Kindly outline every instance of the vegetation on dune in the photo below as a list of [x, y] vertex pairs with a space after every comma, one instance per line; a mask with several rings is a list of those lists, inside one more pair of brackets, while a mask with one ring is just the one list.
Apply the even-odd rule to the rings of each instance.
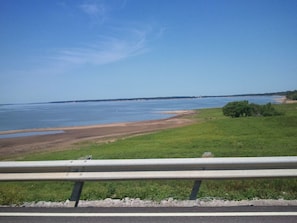
[[[198, 111], [194, 118], [197, 122], [189, 126], [165, 130], [150, 134], [119, 139], [113, 142], [105, 143], [84, 142], [76, 145], [72, 150], [49, 153], [41, 153], [15, 159], [24, 160], [42, 160], [75, 159], [88, 155], [92, 155], [93, 159], [117, 159], [140, 158], [156, 158], [201, 157], [203, 153], [207, 151], [211, 152], [217, 157], [286, 156], [295, 156], [297, 152], [297, 104], [284, 104], [280, 105], [269, 105], [284, 114], [280, 116], [252, 116], [241, 118], [230, 118], [223, 115], [221, 108], [213, 109], [203, 109]], [[81, 199], [92, 200], [111, 198], [121, 199], [126, 197], [157, 200], [165, 199], [171, 197], [177, 199], [188, 199], [194, 181], [126, 181], [124, 182], [89, 182], [85, 184]], [[228, 181], [203, 181], [198, 197], [203, 198], [216, 198], [234, 200], [259, 198], [264, 199], [297, 199], [297, 179], [241, 180]], [[67, 182], [34, 182], [16, 183], [0, 183], [0, 204], [21, 203], [25, 201], [64, 201], [70, 197], [73, 183]]]

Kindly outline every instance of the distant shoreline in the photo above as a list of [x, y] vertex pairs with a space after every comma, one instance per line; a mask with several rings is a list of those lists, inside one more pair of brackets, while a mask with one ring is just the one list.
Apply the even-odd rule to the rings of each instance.
[[97, 102], [109, 102], [130, 101], [138, 101], [159, 100], [170, 100], [189, 99], [210, 98], [217, 98], [232, 97], [236, 98], [237, 97], [243, 97], [264, 96], [274, 96], [285, 97], [285, 92], [277, 92], [275, 93], [269, 93], [249, 94], [245, 94], [225, 95], [203, 96], [177, 96], [157, 97], [145, 97], [129, 98], [125, 98], [105, 99], [92, 99], [72, 100], [53, 101], [45, 102], [41, 102], [21, 103], [10, 103], [0, 104], [0, 106], [11, 105], [32, 104], [55, 104], [72, 103], [76, 103]]
[[108, 102], [127, 101], [135, 101], [154, 100], [169, 100], [188, 99], [207, 98], [213, 98], [232, 97], [239, 97], [258, 96], [284, 96], [284, 92], [279, 92], [277, 93], [273, 93], [253, 94], [243, 94], [229, 95], [225, 95], [205, 96], [178, 96], [158, 97], [147, 97], [127, 98], [107, 99], [100, 99], [80, 100], [70, 100], [60, 101], [44, 102], [47, 103], [75, 103], [94, 102]]
[[212, 98], [233, 97], [239, 97], [260, 96], [281, 96], [285, 97], [286, 95], [289, 91], [285, 91], [281, 92], [263, 93], [240, 94], [222, 95], [211, 95], [191, 96], [170, 96], [150, 97], [146, 97], [126, 98], [102, 99], [79, 99], [55, 101], [34, 102], [22, 103], [6, 103], [0, 104], [0, 106], [10, 105], [27, 104], [49, 104], [74, 103], [95, 102], [108, 102], [129, 101], [135, 101], [156, 100], [170, 100], [187, 99], [208, 98]]

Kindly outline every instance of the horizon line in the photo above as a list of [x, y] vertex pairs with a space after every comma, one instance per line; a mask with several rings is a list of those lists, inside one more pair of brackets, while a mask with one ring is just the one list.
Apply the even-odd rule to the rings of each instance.
[[119, 101], [126, 101], [147, 100], [160, 100], [181, 99], [190, 99], [201, 98], [222, 97], [231, 97], [252, 96], [274, 96], [272, 95], [279, 96], [285, 96], [288, 91], [284, 91], [280, 92], [262, 93], [237, 94], [225, 95], [211, 95], [191, 96], [169, 96], [149, 97], [141, 97], [129, 98], [125, 98], [95, 99], [86, 99], [70, 100], [52, 101], [44, 102], [14, 103], [10, 103], [0, 104], [1, 105], [8, 105], [27, 104], [45, 104], [66, 103], [75, 103], [94, 102], [98, 102]]

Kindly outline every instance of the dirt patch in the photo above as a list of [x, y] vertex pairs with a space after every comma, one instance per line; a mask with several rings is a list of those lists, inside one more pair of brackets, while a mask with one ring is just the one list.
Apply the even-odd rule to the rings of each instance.
[[177, 112], [177, 116], [171, 118], [159, 120], [137, 122], [123, 123], [109, 124], [90, 126], [71, 127], [59, 128], [38, 129], [24, 130], [1, 132], [1, 134], [43, 131], [55, 131], [62, 130], [64, 133], [45, 135], [25, 136], [27, 137], [8, 138], [0, 139], [0, 156], [2, 160], [11, 157], [20, 156], [31, 153], [39, 152], [63, 150], [70, 149], [76, 143], [86, 141], [102, 142], [107, 141], [111, 141], [117, 138], [153, 132], [164, 129], [173, 128], [188, 125], [194, 122], [194, 120], [189, 118], [196, 112], [192, 111], [185, 111], [183, 112]]

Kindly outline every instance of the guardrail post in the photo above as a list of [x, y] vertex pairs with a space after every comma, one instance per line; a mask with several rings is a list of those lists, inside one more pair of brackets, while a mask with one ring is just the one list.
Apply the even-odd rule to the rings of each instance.
[[75, 182], [72, 192], [70, 199], [70, 202], [75, 204], [72, 205], [74, 206], [72, 207], [77, 207], [79, 202], [82, 190], [84, 183], [85, 182]]
[[[75, 182], [72, 192], [70, 199], [71, 205], [73, 204], [73, 207], [77, 207], [79, 202], [82, 190], [84, 185], [84, 181], [79, 181]], [[92, 156], [88, 156], [83, 158], [83, 159], [87, 160], [91, 160], [92, 158]], [[76, 172], [80, 172], [80, 170], [73, 170]]]
[[[190, 200], [195, 200], [197, 199], [197, 195], [199, 191], [202, 181], [200, 180], [196, 180], [194, 183], [189, 199]], [[210, 152], [204, 152], [202, 156], [202, 158], [207, 158], [214, 157], [214, 155]]]
[[197, 195], [199, 191], [200, 187], [202, 181], [198, 180], [196, 181], [195, 181], [190, 195], [189, 200], [195, 200], [197, 199]]

